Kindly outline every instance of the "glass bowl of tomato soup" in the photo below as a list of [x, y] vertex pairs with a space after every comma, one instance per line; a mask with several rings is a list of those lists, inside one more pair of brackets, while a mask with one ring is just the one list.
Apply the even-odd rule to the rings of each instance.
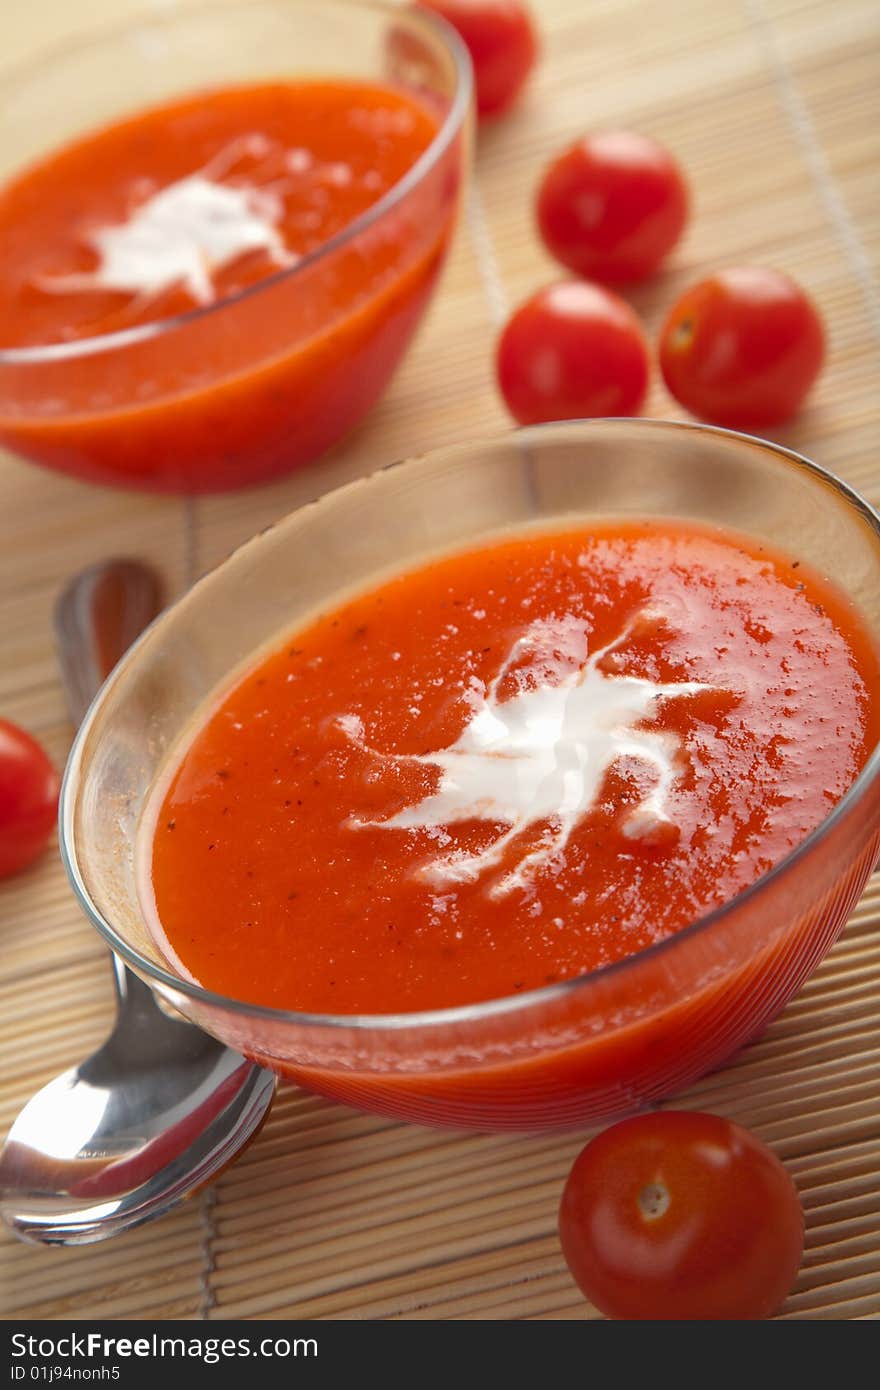
[[774, 444], [706, 427], [635, 419], [545, 425], [402, 463], [326, 496], [246, 544], [163, 615], [114, 671], [76, 739], [62, 792], [62, 849], [80, 903], [111, 946], [176, 1008], [211, 1033], [305, 1087], [359, 1107], [421, 1122], [504, 1130], [580, 1124], [655, 1101], [726, 1061], [780, 1011], [833, 943], [874, 864], [880, 842], [878, 635], [880, 631], [880, 518], [863, 500], [823, 469]]
[[256, 0], [160, 14], [43, 56], [22, 75], [7, 77], [0, 100], [0, 443], [28, 459], [95, 482], [155, 491], [195, 493], [233, 489], [270, 480], [316, 458], [354, 428], [381, 395], [423, 315], [450, 244], [465, 170], [471, 87], [470, 61], [452, 29], [421, 11], [348, 0]]

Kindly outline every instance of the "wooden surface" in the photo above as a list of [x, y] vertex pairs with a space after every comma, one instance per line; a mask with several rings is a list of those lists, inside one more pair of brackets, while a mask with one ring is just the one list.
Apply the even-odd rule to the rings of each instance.
[[[731, 262], [769, 263], [791, 271], [815, 293], [830, 327], [831, 361], [809, 411], [783, 436], [880, 502], [877, 404], [880, 105], [880, 11], [873, 0], [541, 0], [544, 60], [525, 102], [479, 142], [475, 188], [442, 289], [420, 337], [386, 399], [347, 445], [310, 470], [265, 490], [188, 504], [102, 491], [0, 457], [0, 713], [34, 730], [61, 763], [69, 741], [50, 637], [49, 613], [60, 584], [77, 568], [112, 551], [155, 561], [175, 591], [250, 533], [317, 493], [401, 455], [499, 427], [505, 420], [493, 390], [489, 343], [506, 308], [554, 273], [533, 236], [529, 197], [547, 155], [588, 126], [619, 124], [653, 132], [677, 151], [694, 182], [696, 217], [670, 272], [633, 297], [652, 325], [679, 286], [710, 267]], [[564, 1175], [584, 1136], [507, 1138], [434, 1132], [359, 1115], [287, 1088], [257, 1142], [214, 1188], [157, 1224], [104, 1245], [78, 1250], [36, 1250], [1, 1237], [0, 1308], [6, 1317], [218, 1317], [583, 1318], [593, 1316], [565, 1270], [555, 1233], [555, 1212]], [[809, 1249], [783, 1317], [868, 1318], [880, 1316], [880, 881], [877, 877], [841, 941], [783, 1018], [732, 1067], [703, 1081], [675, 1103], [733, 1115], [772, 1143], [798, 1180], [807, 1214]], [[108, 965], [102, 946], [78, 913], [52, 854], [31, 872], [0, 887], [0, 1129], [35, 1089], [101, 1041], [112, 1013]], [[146, 6], [146, 0], [42, 0], [37, 6], [4, 7], [2, 63], [23, 59], [45, 41]], [[676, 414], [660, 386], [654, 386], [647, 414]]]

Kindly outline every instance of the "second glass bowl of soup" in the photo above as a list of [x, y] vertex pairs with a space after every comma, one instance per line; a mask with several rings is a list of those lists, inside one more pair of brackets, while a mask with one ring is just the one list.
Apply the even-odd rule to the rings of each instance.
[[246, 5], [213, 5], [155, 16], [40, 57], [25, 73], [8, 77], [0, 97], [0, 442], [24, 457], [92, 481], [153, 491], [196, 493], [227, 490], [270, 480], [318, 457], [356, 425], [384, 391], [418, 325], [438, 279], [452, 235], [466, 166], [471, 77], [468, 56], [451, 29], [417, 10], [346, 0], [260, 0]]

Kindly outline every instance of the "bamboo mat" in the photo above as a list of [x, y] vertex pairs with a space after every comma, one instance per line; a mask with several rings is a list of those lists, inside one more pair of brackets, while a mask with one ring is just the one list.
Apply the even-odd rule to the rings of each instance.
[[[880, 10], [869, 0], [542, 0], [544, 59], [527, 99], [513, 116], [481, 136], [475, 187], [440, 296], [391, 393], [351, 441], [315, 468], [269, 489], [188, 504], [113, 493], [62, 479], [0, 455], [0, 713], [32, 728], [61, 763], [69, 741], [50, 639], [49, 615], [58, 587], [75, 569], [109, 552], [139, 555], [159, 564], [173, 593], [251, 533], [313, 495], [398, 456], [504, 425], [493, 387], [488, 342], [505, 309], [553, 273], [531, 230], [530, 194], [547, 155], [587, 126], [620, 124], [653, 132], [677, 151], [693, 180], [697, 215], [671, 272], [633, 297], [653, 326], [679, 286], [718, 263], [753, 262], [784, 266], [815, 292], [830, 329], [831, 361], [808, 412], [779, 438], [812, 455], [880, 503], [877, 413], [880, 223], [876, 169], [880, 145]], [[562, 1179], [585, 1136], [516, 1138], [437, 1133], [357, 1114], [286, 1088], [258, 1140], [216, 1186], [161, 1222], [99, 1247], [42, 1251], [0, 1238], [0, 1309], [5, 1317], [587, 1318], [594, 1316], [566, 1273], [554, 1231]], [[780, 1020], [736, 1062], [675, 1101], [736, 1117], [774, 1145], [798, 1181], [807, 1214], [808, 1252], [784, 1318], [873, 1318], [880, 1314], [880, 876], [876, 877], [836, 949]], [[101, 1041], [112, 1015], [108, 965], [99, 940], [80, 917], [51, 855], [26, 875], [0, 886], [0, 1129], [35, 1089]], [[146, 0], [46, 0], [3, 13], [3, 63], [29, 56], [41, 42], [145, 7]], [[657, 385], [646, 413], [675, 414]]]

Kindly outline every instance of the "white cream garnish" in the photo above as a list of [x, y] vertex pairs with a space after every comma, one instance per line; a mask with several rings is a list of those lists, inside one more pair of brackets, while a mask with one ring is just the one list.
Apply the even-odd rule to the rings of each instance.
[[209, 304], [216, 298], [212, 275], [245, 254], [262, 250], [278, 268], [293, 265], [298, 258], [287, 250], [278, 228], [285, 209], [276, 189], [215, 181], [202, 171], [165, 186], [135, 208], [125, 222], [99, 227], [86, 235], [85, 240], [100, 260], [93, 271], [41, 277], [37, 286], [49, 293], [80, 293], [86, 291], [112, 291], [151, 298], [180, 284], [198, 304]]
[[[680, 739], [673, 733], [640, 728], [641, 723], [656, 716], [661, 701], [692, 695], [714, 688], [699, 682], [662, 683], [600, 670], [602, 659], [625, 642], [640, 622], [655, 618], [646, 611], [636, 616], [616, 639], [587, 658], [584, 654], [587, 634], [582, 624], [536, 624], [513, 648], [483, 697], [474, 699], [472, 715], [455, 743], [439, 752], [420, 755], [386, 755], [367, 747], [360, 717], [347, 714], [338, 722], [350, 739], [379, 757], [440, 768], [441, 777], [436, 791], [384, 821], [350, 821], [352, 827], [423, 830], [479, 819], [510, 827], [480, 853], [438, 856], [420, 872], [433, 883], [471, 882], [503, 861], [513, 840], [536, 822], [549, 822], [541, 844], [493, 885], [489, 893], [497, 898], [529, 883], [536, 872], [564, 849], [575, 825], [597, 802], [606, 773], [619, 759], [629, 758], [648, 765], [656, 777], [652, 790], [625, 816], [621, 829], [627, 838], [677, 839], [678, 832], [667, 810], [668, 795], [680, 773]], [[528, 651], [537, 654], [545, 668], [555, 652], [558, 680], [526, 684], [503, 702], [497, 696], [506, 674]], [[558, 655], [568, 647], [567, 659], [560, 670]]]

